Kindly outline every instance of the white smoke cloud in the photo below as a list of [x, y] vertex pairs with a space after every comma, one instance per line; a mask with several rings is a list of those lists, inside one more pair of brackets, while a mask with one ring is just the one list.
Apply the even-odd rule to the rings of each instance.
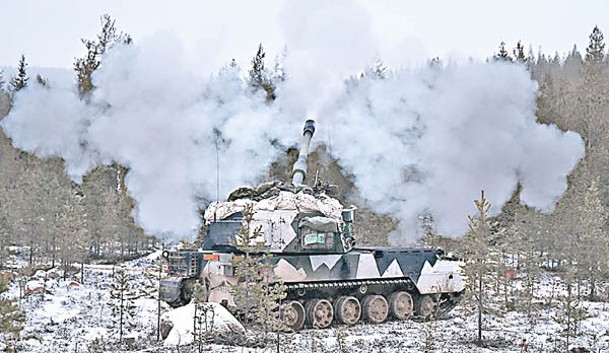
[[[57, 155], [65, 158], [70, 178], [79, 181], [84, 173], [96, 164], [117, 162], [129, 168], [126, 186], [137, 202], [135, 218], [146, 231], [153, 233], [191, 234], [198, 224], [197, 198], [224, 198], [233, 188], [253, 182], [276, 156], [277, 151], [271, 146], [267, 128], [271, 123], [274, 113], [261, 97], [249, 95], [236, 67], [226, 67], [212, 78], [197, 76], [197, 68], [185, 64], [184, 54], [176, 38], [163, 34], [135, 45], [118, 48], [104, 58], [104, 64], [94, 75], [95, 91], [89, 104], [84, 104], [74, 89], [48, 89], [34, 84], [18, 93], [13, 110], [2, 122], [2, 127], [12, 137], [16, 147], [37, 153], [41, 157]], [[217, 186], [217, 172], [221, 179]]]
[[313, 0], [304, 2], [286, 2], [280, 14], [280, 22], [287, 45], [288, 53], [285, 64], [289, 80], [286, 85], [279, 87], [278, 96], [278, 103], [285, 113], [300, 118], [306, 115], [320, 116], [333, 114], [334, 100], [342, 91], [344, 79], [361, 71], [378, 52], [376, 47], [378, 42], [371, 30], [371, 18], [364, 8], [350, 0], [327, 1], [319, 0]]
[[333, 137], [333, 151], [341, 164], [354, 174], [361, 193], [376, 210], [397, 216], [402, 227], [392, 240], [399, 242], [416, 239], [418, 217], [425, 214], [433, 214], [436, 229], [442, 234], [461, 235], [467, 230], [467, 215], [476, 213], [473, 202], [483, 189], [493, 205], [490, 213], [497, 214], [516, 188], [517, 182], [522, 184], [522, 202], [545, 211], [550, 211], [567, 186], [566, 178], [584, 153], [583, 142], [578, 134], [561, 132], [554, 126], [536, 124], [535, 112], [536, 84], [521, 66], [502, 63], [471, 63], [449, 67], [432, 66], [409, 71], [400, 71], [386, 80], [364, 79], [343, 98], [344, 107], [337, 112]]
[[349, 0], [330, 2], [315, 0], [307, 2], [288, 2], [281, 14], [288, 50], [285, 66], [287, 78], [277, 89], [277, 101], [267, 105], [262, 94], [252, 95], [237, 67], [225, 67], [211, 77], [206, 74], [219, 69], [187, 55], [177, 39], [167, 32], [109, 52], [93, 79], [96, 89], [88, 105], [79, 98], [75, 89], [43, 88], [34, 84], [18, 93], [12, 111], [0, 124], [16, 146], [43, 157], [60, 156], [65, 159], [70, 177], [78, 181], [93, 165], [117, 162], [129, 168], [127, 188], [136, 201], [135, 218], [148, 233], [188, 235], [198, 226], [197, 198], [221, 199], [238, 186], [251, 184], [278, 154], [269, 141], [278, 139], [284, 146], [297, 142], [303, 121], [309, 114], [318, 119], [318, 137], [332, 135], [332, 152], [352, 175], [363, 199], [377, 211], [395, 216], [402, 226], [393, 239], [396, 244], [415, 239], [419, 215], [433, 214], [439, 232], [457, 236], [467, 229], [467, 215], [475, 213], [473, 201], [484, 189], [496, 214], [520, 182], [523, 202], [549, 212], [566, 187], [566, 177], [584, 153], [580, 136], [535, 123], [536, 84], [521, 66], [497, 63], [468, 63], [397, 71], [386, 80], [366, 78], [355, 81], [345, 79], [359, 75], [378, 53], [367, 13]]
[[65, 159], [69, 176], [78, 182], [83, 174], [93, 166], [94, 162], [87, 147], [86, 127], [97, 112], [93, 107], [88, 106], [78, 98], [78, 94], [75, 90], [63, 88], [46, 89], [41, 86], [31, 84], [15, 96], [11, 114], [2, 121], [2, 126], [12, 139], [15, 147], [32, 152], [41, 158], [60, 156]]

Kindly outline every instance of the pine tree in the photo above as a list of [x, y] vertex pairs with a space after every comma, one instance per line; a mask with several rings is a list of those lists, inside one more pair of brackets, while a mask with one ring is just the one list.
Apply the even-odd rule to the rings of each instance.
[[258, 256], [264, 243], [259, 240], [262, 235], [261, 228], [251, 229], [251, 225], [253, 218], [252, 205], [247, 205], [243, 212], [243, 219], [242, 226], [236, 235], [234, 245], [243, 255], [234, 255], [231, 261], [234, 270], [234, 274], [239, 280], [239, 284], [232, 287], [232, 293], [236, 306], [238, 312], [242, 315], [245, 322], [250, 323], [254, 321], [257, 317], [257, 310], [258, 298], [262, 293], [262, 287], [260, 284], [263, 278], [263, 263], [265, 259]]
[[285, 48], [284, 50], [281, 54], [276, 56], [273, 70], [273, 74], [272, 76], [274, 81], [277, 82], [281, 82], [285, 81], [286, 77], [286, 74], [284, 64], [283, 64], [286, 58], [287, 52]]
[[263, 49], [262, 44], [259, 44], [258, 50], [251, 62], [252, 66], [249, 72], [250, 79], [250, 83], [253, 87], [258, 88], [262, 87], [266, 79], [265, 74], [265, 70], [264, 59], [266, 54]]
[[103, 14], [100, 20], [101, 24], [101, 31], [97, 36], [97, 40], [81, 39], [85, 47], [87, 52], [84, 58], [75, 58], [74, 67], [80, 92], [83, 97], [87, 96], [94, 88], [92, 77], [93, 72], [99, 68], [103, 54], [117, 44], [132, 44], [132, 39], [129, 35], [122, 32], [118, 32], [115, 26], [115, 21], [109, 14]]
[[2, 270], [5, 266], [9, 256], [8, 248], [11, 244], [12, 236], [11, 227], [12, 229], [11, 222], [9, 195], [3, 189], [0, 193], [0, 270]]
[[26, 60], [24, 55], [22, 54], [17, 67], [18, 72], [16, 76], [12, 78], [10, 83], [11, 91], [16, 92], [26, 87], [29, 79], [27, 75], [27, 65]]
[[482, 328], [482, 316], [483, 312], [497, 313], [488, 304], [488, 288], [490, 279], [496, 271], [496, 262], [492, 257], [491, 245], [492, 229], [492, 225], [487, 216], [491, 206], [484, 196], [484, 192], [482, 191], [480, 199], [474, 201], [479, 214], [475, 217], [469, 216], [469, 231], [466, 235], [464, 241], [468, 250], [466, 263], [463, 267], [463, 272], [466, 278], [466, 287], [469, 293], [475, 300], [475, 305], [478, 318], [477, 333], [477, 337], [476, 341], [478, 345], [483, 345]]
[[200, 221], [201, 222], [197, 234], [194, 244], [195, 249], [201, 249], [203, 246], [204, 240], [207, 233], [207, 225], [206, 227], [204, 216], [205, 212], [205, 208], [201, 207], [198, 210]]
[[115, 243], [113, 237], [115, 229], [120, 221], [116, 211], [118, 202], [118, 196], [116, 190], [116, 178], [112, 169], [99, 167], [92, 171], [83, 178], [82, 191], [84, 194], [83, 203], [86, 215], [86, 222], [89, 235], [89, 240], [90, 256], [94, 258], [101, 258], [113, 252]]
[[243, 212], [243, 221], [242, 226], [236, 236], [233, 244], [242, 255], [234, 255], [231, 261], [234, 270], [234, 274], [239, 280], [239, 284], [231, 286], [231, 290], [238, 312], [244, 317], [244, 322], [257, 324], [263, 328], [265, 334], [263, 338], [266, 343], [268, 331], [284, 330], [284, 326], [280, 317], [280, 301], [285, 298], [285, 286], [281, 283], [277, 283], [274, 277], [273, 267], [270, 262], [270, 253], [261, 251], [264, 244], [261, 240], [263, 236], [261, 227], [252, 228], [253, 214], [252, 205], [247, 205]]
[[572, 49], [567, 56], [564, 61], [563, 68], [564, 76], [570, 81], [575, 82], [579, 79], [583, 65], [583, 60], [581, 55], [575, 44]]
[[[541, 229], [547, 225], [542, 220], [543, 216], [534, 211], [530, 218], [519, 217], [515, 229], [515, 234], [514, 238], [517, 245], [519, 271], [525, 273], [523, 284], [524, 290], [522, 294], [525, 304], [525, 311], [531, 323], [533, 321], [533, 303], [536, 297], [536, 285], [540, 276], [540, 268], [539, 259], [536, 247], [535, 235], [540, 236], [544, 234]], [[528, 228], [524, 228], [525, 224]]]
[[589, 37], [590, 41], [588, 46], [586, 50], [585, 62], [599, 62], [603, 61], [605, 55], [604, 50], [605, 45], [604, 43], [604, 39], [603, 35], [598, 26], [595, 26], [592, 32]]
[[605, 277], [609, 270], [607, 262], [605, 261], [606, 255], [609, 251], [609, 238], [605, 229], [607, 218], [605, 207], [601, 204], [600, 193], [597, 183], [594, 179], [585, 193], [583, 203], [578, 208], [580, 224], [579, 225], [579, 247], [577, 263], [581, 276], [589, 278], [590, 286], [589, 300], [596, 300], [597, 284]]
[[558, 52], [555, 52], [555, 54], [552, 60], [551, 59], [551, 64], [553, 64], [556, 66], [554, 67], [559, 67], [561, 64], [561, 60], [560, 56]]
[[193, 330], [194, 342], [199, 353], [203, 352], [207, 341], [213, 337], [213, 325], [215, 317], [215, 312], [213, 307], [208, 305], [206, 288], [197, 282], [194, 287], [192, 298], [192, 302], [194, 305]]
[[539, 72], [544, 73], [544, 69], [548, 62], [548, 61], [544, 53], [541, 52], [541, 47], [538, 52], [537, 59], [535, 60], [537, 65], [538, 70], [536, 71], [541, 71]]
[[513, 50], [513, 54], [516, 62], [521, 63], [526, 63], [528, 59], [524, 52], [524, 47], [521, 43], [521, 41], [518, 41], [516, 46]]
[[507, 238], [504, 231], [500, 230], [495, 230], [493, 236], [494, 249], [496, 253], [494, 257], [492, 253], [491, 258], [495, 263], [494, 292], [502, 297], [503, 301], [501, 309], [505, 311], [511, 311], [515, 309], [515, 304], [511, 296], [513, 289], [513, 278], [510, 277], [509, 273], [515, 269], [515, 262], [513, 258], [513, 251], [515, 250], [513, 247], [512, 241]]
[[4, 83], [5, 85], [4, 77], [4, 73], [1, 69], [0, 72], [0, 92], [1, 94], [4, 90]]
[[145, 272], [145, 275], [148, 280], [148, 282], [143, 289], [147, 296], [155, 300], [157, 304], [157, 319], [156, 340], [159, 341], [161, 336], [161, 327], [162, 305], [162, 300], [160, 296], [161, 286], [161, 282], [165, 275], [165, 262], [162, 258], [158, 258], [154, 264], [154, 271], [149, 272]]
[[581, 305], [581, 301], [574, 292], [575, 290], [575, 272], [573, 268], [568, 268], [563, 278], [566, 289], [566, 293], [559, 298], [559, 304], [560, 314], [553, 317], [554, 321], [565, 326], [565, 328], [561, 334], [565, 339], [565, 351], [569, 351], [570, 338], [577, 336], [577, 326], [580, 321], [586, 317], [586, 309]]
[[609, 125], [607, 122], [606, 114], [608, 103], [609, 82], [606, 78], [607, 63], [604, 59], [604, 42], [603, 35], [596, 25], [590, 37], [590, 42], [586, 50], [582, 79], [576, 87], [575, 94], [576, 97], [573, 102], [574, 111], [570, 113], [579, 117], [578, 121], [577, 132], [580, 133], [586, 144], [586, 160], [597, 147], [602, 148], [604, 147], [598, 144], [604, 142], [609, 134]]
[[273, 83], [265, 67], [264, 61], [266, 54], [264, 51], [262, 44], [260, 44], [256, 54], [251, 62], [252, 66], [249, 72], [249, 83], [253, 90], [255, 92], [261, 89], [265, 92], [267, 101], [271, 101], [276, 98], [275, 93], [275, 88]]
[[[390, 75], [390, 71], [380, 57], [377, 57], [372, 63], [370, 67], [366, 70], [366, 74], [364, 75], [375, 79], [385, 79]], [[434, 59], [432, 59], [432, 63]]]
[[501, 61], [512, 62], [513, 60], [509, 55], [509, 54], [505, 47], [506, 43], [502, 41], [500, 44], [499, 48], [499, 52], [494, 56], [495, 61]]
[[83, 216], [85, 213], [80, 196], [75, 194], [67, 196], [64, 202], [63, 208], [57, 215], [57, 226], [54, 232], [53, 236], [57, 238], [58, 253], [64, 273], [64, 278], [66, 278], [72, 264], [76, 262], [84, 263], [87, 258], [88, 252], [87, 241], [88, 235], [87, 228]]
[[133, 320], [135, 316], [135, 306], [134, 301], [141, 296], [131, 288], [130, 280], [131, 280], [125, 270], [121, 268], [115, 274], [114, 281], [111, 285], [110, 294], [111, 299], [109, 303], [113, 316], [113, 320], [118, 327], [119, 335], [119, 342], [122, 342], [125, 330], [129, 327], [132, 327], [134, 324]]
[[437, 233], [434, 228], [434, 218], [432, 214], [426, 214], [419, 217], [421, 223], [421, 227], [423, 234], [421, 238], [421, 243], [426, 246], [433, 247], [440, 247], [439, 235]]
[[527, 67], [529, 71], [533, 76], [533, 72], [536, 62], [535, 57], [532, 46], [530, 44], [529, 47], [527, 55]]

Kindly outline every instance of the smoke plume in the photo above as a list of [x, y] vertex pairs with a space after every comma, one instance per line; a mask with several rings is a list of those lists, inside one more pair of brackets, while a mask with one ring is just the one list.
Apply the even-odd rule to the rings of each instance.
[[396, 216], [401, 222], [401, 231], [394, 235], [394, 242], [415, 239], [420, 215], [433, 215], [435, 229], [442, 234], [459, 235], [467, 231], [467, 215], [477, 213], [473, 202], [483, 189], [493, 206], [491, 212], [494, 216], [512, 195], [518, 183], [522, 185], [521, 200], [528, 205], [549, 213], [567, 187], [566, 177], [583, 155], [583, 145], [580, 136], [571, 132], [564, 133], [555, 127], [536, 123], [535, 112], [536, 84], [522, 67], [505, 63], [471, 63], [458, 66], [431, 66], [411, 71], [402, 71], [387, 79], [363, 79], [341, 99], [344, 105], [333, 117], [333, 151], [341, 164], [354, 175], [361, 193], [376, 210]]
[[[332, 153], [352, 176], [364, 201], [378, 211], [392, 215], [401, 222], [400, 232], [393, 237], [396, 244], [415, 239], [420, 215], [433, 215], [438, 232], [459, 236], [467, 229], [467, 215], [475, 212], [472, 201], [484, 190], [496, 214], [520, 182], [522, 202], [549, 212], [566, 188], [566, 177], [584, 153], [580, 136], [559, 131], [556, 127], [537, 124], [535, 118], [536, 85], [524, 68], [514, 64], [473, 62], [447, 65], [429, 65], [411, 69], [397, 69], [384, 78], [360, 75], [378, 54], [366, 12], [350, 1], [328, 2], [314, 0], [306, 3], [288, 3], [280, 15], [288, 49], [285, 64], [286, 80], [278, 84], [276, 102], [266, 103], [264, 94], [252, 92], [238, 66], [211, 68], [201, 60], [187, 57], [178, 40], [168, 33], [137, 41], [135, 45], [113, 48], [103, 59], [103, 66], [93, 75], [95, 90], [87, 103], [79, 97], [76, 88], [44, 87], [33, 84], [18, 93], [10, 114], [0, 124], [16, 146], [42, 157], [59, 156], [65, 159], [68, 175], [77, 182], [93, 166], [117, 162], [129, 168], [126, 186], [136, 201], [135, 219], [148, 233], [183, 235], [192, 234], [199, 223], [197, 212], [201, 200], [223, 199], [233, 188], [250, 184], [265, 171], [279, 153], [271, 141], [286, 145], [297, 143], [304, 119], [312, 114], [318, 121], [318, 136], [332, 136]], [[347, 17], [343, 7], [351, 7]]]

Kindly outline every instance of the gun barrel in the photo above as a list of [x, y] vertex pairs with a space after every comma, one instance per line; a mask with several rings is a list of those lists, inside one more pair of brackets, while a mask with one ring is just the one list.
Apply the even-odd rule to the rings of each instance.
[[303, 131], [303, 135], [301, 140], [300, 147], [299, 155], [297, 160], [293, 167], [292, 174], [292, 184], [295, 186], [301, 186], [305, 179], [307, 171], [307, 158], [309, 150], [311, 140], [315, 131], [315, 121], [310, 119], [306, 120]]

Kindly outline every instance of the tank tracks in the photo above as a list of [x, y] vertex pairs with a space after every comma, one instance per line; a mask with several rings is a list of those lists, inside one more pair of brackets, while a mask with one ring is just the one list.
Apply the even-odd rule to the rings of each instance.
[[458, 304], [461, 293], [447, 293], [424, 295], [420, 294], [410, 278], [396, 278], [392, 279], [375, 279], [357, 280], [289, 283], [285, 284], [287, 297], [284, 301], [282, 314], [287, 327], [295, 331], [302, 329], [305, 325], [314, 328], [327, 328], [333, 323], [352, 325], [361, 321], [372, 323], [380, 323], [389, 319], [400, 320], [407, 320], [413, 317], [422, 320], [437, 319], [442, 317]]

